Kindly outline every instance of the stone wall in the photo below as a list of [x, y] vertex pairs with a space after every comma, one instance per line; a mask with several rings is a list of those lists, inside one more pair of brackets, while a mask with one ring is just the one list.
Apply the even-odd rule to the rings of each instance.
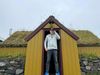
[[90, 58], [86, 57], [81, 57], [80, 59], [80, 63], [82, 74], [83, 75], [100, 75], [100, 58], [98, 57], [88, 57]]
[[[0, 58], [0, 75], [24, 75], [24, 71], [25, 61], [25, 56], [19, 56], [15, 57], [7, 56], [9, 57], [4, 57]], [[82, 74], [83, 75], [100, 75], [100, 58], [98, 57], [82, 57], [84, 56], [80, 57], [80, 63]]]
[[24, 75], [24, 69], [25, 61], [25, 57], [23, 56], [19, 56], [17, 57], [6, 57], [0, 58], [0, 75]]

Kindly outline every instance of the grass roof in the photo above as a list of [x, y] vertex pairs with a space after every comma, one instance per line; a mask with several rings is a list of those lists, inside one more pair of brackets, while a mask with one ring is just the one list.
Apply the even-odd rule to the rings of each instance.
[[80, 38], [77, 42], [78, 44], [83, 45], [100, 45], [100, 39], [95, 35], [91, 32], [87, 30], [79, 30], [77, 31], [73, 30], [74, 33]]
[[[23, 47], [27, 46], [27, 42], [23, 39], [33, 31], [17, 31], [14, 33], [9, 37], [1, 44], [0, 43], [0, 47], [5, 47], [3, 46], [8, 47], [12, 47], [10, 46], [19, 47]], [[80, 39], [77, 41], [78, 45], [100, 45], [100, 39], [95, 35], [91, 32], [87, 30], [76, 30], [78, 31], [74, 30], [73, 31]]]
[[5, 40], [4, 41], [1, 45], [0, 43], [0, 47], [12, 47], [10, 46], [19, 47], [25, 47], [27, 44], [27, 42], [23, 39], [33, 31], [17, 31], [14, 33], [9, 37]]

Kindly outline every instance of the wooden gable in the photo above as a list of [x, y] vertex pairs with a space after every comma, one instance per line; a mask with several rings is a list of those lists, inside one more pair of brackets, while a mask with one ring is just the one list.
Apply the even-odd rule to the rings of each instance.
[[[25, 40], [28, 41], [34, 36], [43, 28], [46, 27], [44, 28], [50, 27], [51, 22], [53, 24], [55, 24], [52, 26], [57, 27], [58, 27], [62, 29], [63, 30], [74, 39], [77, 40], [79, 39], [78, 36], [77, 36], [63, 25], [56, 19], [55, 18], [54, 16], [50, 16], [47, 20], [42, 23], [39, 27], [26, 37]], [[48, 23], [49, 23], [49, 24], [48, 25]]]

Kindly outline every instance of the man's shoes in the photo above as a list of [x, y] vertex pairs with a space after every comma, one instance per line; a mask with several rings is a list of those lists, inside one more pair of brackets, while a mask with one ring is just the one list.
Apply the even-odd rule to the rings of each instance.
[[60, 75], [59, 71], [57, 74], [56, 72], [56, 75]]
[[45, 75], [49, 75], [49, 73], [47, 72], [45, 72]]

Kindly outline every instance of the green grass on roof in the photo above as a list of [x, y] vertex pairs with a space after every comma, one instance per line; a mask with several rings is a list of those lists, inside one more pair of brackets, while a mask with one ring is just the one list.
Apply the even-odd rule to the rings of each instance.
[[[79, 44], [92, 45], [96, 44], [100, 44], [100, 39], [95, 35], [91, 32], [87, 30], [76, 30], [78, 31], [74, 30], [71, 32], [74, 32], [80, 39], [76, 42]], [[18, 45], [16, 46], [20, 45], [24, 45], [28, 43], [23, 39], [33, 31], [18, 31], [14, 33], [3, 42], [3, 44], [8, 46], [9, 45], [15, 45], [13, 46]]]
[[77, 31], [72, 31], [81, 39], [78, 40], [78, 44], [99, 44], [100, 43], [100, 39], [95, 35], [91, 32], [87, 30], [79, 30]]
[[31, 31], [18, 31], [14, 33], [3, 42], [3, 44], [27, 44], [27, 43], [24, 39], [27, 35], [31, 33]]

